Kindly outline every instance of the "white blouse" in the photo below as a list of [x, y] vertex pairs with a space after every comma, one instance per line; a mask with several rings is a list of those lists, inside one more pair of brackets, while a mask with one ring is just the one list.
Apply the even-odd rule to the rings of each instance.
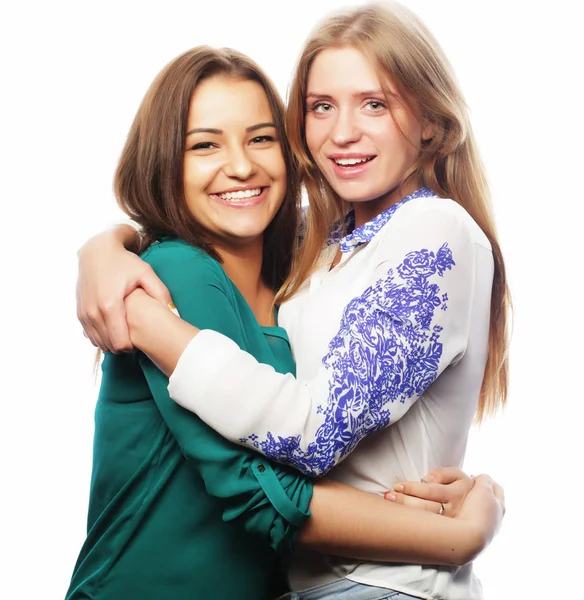
[[[340, 240], [333, 234], [318, 269], [295, 297], [279, 309], [280, 325], [287, 330], [297, 364], [297, 377], [279, 374], [241, 350], [233, 341], [211, 330], [203, 330], [188, 344], [169, 382], [169, 393], [174, 400], [200, 417], [223, 436], [312, 476], [327, 475], [369, 492], [382, 494], [399, 480], [416, 480], [436, 466], [462, 465], [468, 434], [477, 406], [487, 355], [493, 264], [492, 250], [486, 236], [461, 206], [423, 187]], [[481, 598], [480, 584], [472, 574], [471, 564], [461, 568], [357, 562], [299, 550], [289, 571], [293, 590], [316, 586], [346, 575], [354, 581], [390, 588], [424, 598], [456, 600]], [[340, 246], [342, 258], [334, 268], [329, 267]]]

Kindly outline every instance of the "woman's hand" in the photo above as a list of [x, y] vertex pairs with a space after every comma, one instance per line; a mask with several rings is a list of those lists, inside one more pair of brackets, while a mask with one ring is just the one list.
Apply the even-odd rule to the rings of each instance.
[[457, 517], [468, 494], [474, 486], [474, 479], [456, 467], [441, 467], [431, 471], [423, 477], [421, 482], [399, 482], [394, 485], [394, 490], [385, 494], [385, 499], [411, 507], [451, 517]]
[[491, 541], [499, 530], [506, 510], [504, 493], [503, 488], [487, 475], [482, 474], [473, 478], [474, 486], [467, 496], [455, 520], [464, 522], [476, 532], [477, 543], [474, 556], [469, 557], [474, 560]]
[[176, 309], [172, 303], [163, 303], [151, 297], [142, 288], [137, 288], [127, 296], [124, 301], [131, 344], [145, 353], [167, 377], [171, 375], [182, 353], [192, 339], [200, 330], [180, 318]]
[[150, 266], [133, 253], [126, 250], [124, 244], [131, 245], [138, 233], [129, 225], [119, 225], [115, 229], [100, 234], [90, 239], [78, 252], [79, 266], [77, 285], [77, 314], [86, 335], [91, 342], [105, 352], [110, 351], [116, 353], [133, 349], [126, 321], [124, 298], [136, 288], [141, 287], [150, 295], [166, 305], [171, 301], [169, 292], [156, 275]]

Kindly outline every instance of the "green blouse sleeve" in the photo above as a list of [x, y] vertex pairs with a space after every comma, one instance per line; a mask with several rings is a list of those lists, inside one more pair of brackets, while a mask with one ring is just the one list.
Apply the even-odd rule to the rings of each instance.
[[[275, 550], [288, 551], [292, 549], [299, 530], [310, 513], [308, 508], [312, 495], [312, 482], [296, 472], [281, 465], [271, 464], [266, 458], [227, 441], [206, 425], [195, 415], [176, 404], [167, 393], [168, 378], [142, 354], [140, 363], [160, 412], [189, 463], [203, 478], [208, 494], [222, 500], [224, 521], [238, 520], [248, 532], [263, 536]], [[216, 262], [201, 251], [179, 241], [168, 241], [155, 244], [143, 256], [168, 288], [182, 318], [199, 328], [212, 329], [229, 337], [245, 348], [242, 326], [229, 295], [230, 291], [225, 274]]]

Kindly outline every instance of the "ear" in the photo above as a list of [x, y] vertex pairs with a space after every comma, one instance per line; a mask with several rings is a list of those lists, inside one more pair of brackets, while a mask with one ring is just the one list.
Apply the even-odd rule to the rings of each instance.
[[428, 121], [427, 120], [422, 129], [422, 136], [421, 134], [422, 141], [426, 142], [430, 140], [434, 137], [435, 133], [435, 129], [434, 124], [433, 124]]

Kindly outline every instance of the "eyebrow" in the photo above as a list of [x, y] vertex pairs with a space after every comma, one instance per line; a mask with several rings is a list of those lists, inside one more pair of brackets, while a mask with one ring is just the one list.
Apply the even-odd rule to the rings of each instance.
[[[195, 128], [189, 131], [188, 131], [186, 135], [187, 137], [193, 134], [200, 133], [207, 133], [216, 135], [220, 135], [224, 133], [224, 131], [220, 129], [214, 128]], [[271, 122], [263, 122], [250, 126], [245, 129], [246, 133], [250, 133], [257, 130], [270, 127], [276, 129], [275, 123]]]
[[[388, 93], [380, 89], [372, 89], [353, 93], [352, 97], [357, 98], [368, 97], [366, 96], [382, 95], [384, 96]], [[322, 94], [313, 92], [309, 92], [306, 96], [306, 99], [312, 98], [324, 100], [331, 100], [334, 98], [327, 94]]]

